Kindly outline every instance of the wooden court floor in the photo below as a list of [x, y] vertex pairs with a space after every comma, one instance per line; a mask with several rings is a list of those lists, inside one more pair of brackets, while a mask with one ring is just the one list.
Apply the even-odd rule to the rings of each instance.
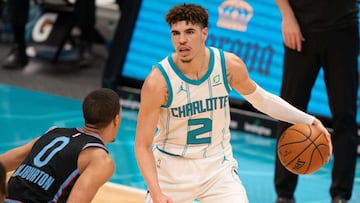
[[111, 183], [109, 182], [102, 186], [102, 187], [98, 192], [95, 197], [92, 203], [143, 203], [145, 198], [146, 191], [122, 185]]

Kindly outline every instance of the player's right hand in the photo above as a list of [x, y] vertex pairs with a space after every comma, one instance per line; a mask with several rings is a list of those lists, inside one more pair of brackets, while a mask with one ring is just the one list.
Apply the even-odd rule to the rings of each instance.
[[172, 199], [166, 196], [162, 196], [161, 198], [153, 199], [153, 203], [173, 203]]
[[173, 200], [169, 197], [161, 193], [162, 194], [157, 195], [153, 197], [152, 198], [152, 202], [155, 203], [173, 203]]

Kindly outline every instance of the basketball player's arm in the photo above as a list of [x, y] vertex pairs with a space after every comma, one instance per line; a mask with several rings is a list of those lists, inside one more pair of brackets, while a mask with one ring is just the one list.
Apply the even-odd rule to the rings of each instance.
[[115, 166], [113, 161], [107, 152], [103, 149], [95, 147], [90, 147], [81, 152], [78, 159], [78, 168], [80, 175], [73, 187], [68, 199], [66, 203], [78, 203], [80, 202], [85, 203], [89, 203], [92, 201], [100, 187], [106, 183], [110, 178], [114, 172]]
[[289, 3], [289, 0], [276, 0], [276, 3], [281, 13], [282, 17], [282, 31], [284, 43], [286, 46], [294, 50], [301, 51], [302, 47], [302, 41], [304, 41], [305, 40], [302, 34], [300, 27], [293, 11]]
[[1, 155], [0, 156], [0, 160], [3, 164], [7, 172], [15, 170], [23, 161], [29, 153], [35, 143], [39, 138], [36, 138], [26, 144], [16, 148], [10, 150]]
[[316, 118], [299, 110], [291, 105], [281, 98], [264, 90], [259, 86], [249, 77], [245, 64], [235, 55], [230, 53], [226, 53], [227, 76], [229, 81], [229, 84], [249, 102], [257, 109], [262, 112], [276, 119], [287, 122], [293, 124], [298, 123], [302, 123], [313, 124], [315, 119]]
[[[323, 125], [320, 120], [296, 108], [281, 98], [264, 90], [253, 81], [249, 76], [245, 65], [240, 58], [233, 54], [229, 53], [225, 53], [226, 59], [226, 66], [227, 76], [230, 85], [258, 110], [276, 119], [287, 122], [292, 124], [299, 123], [304, 123], [311, 124], [316, 126], [325, 134], [330, 145], [331, 146], [331, 141], [329, 132], [327, 130]], [[332, 146], [330, 149], [330, 155], [332, 152]]]
[[159, 184], [156, 166], [152, 150], [153, 139], [155, 135], [161, 107], [166, 101], [166, 84], [164, 79], [158, 69], [156, 67], [145, 80], [141, 90], [141, 99], [140, 108], [138, 114], [136, 134], [135, 145], [135, 153], [138, 165], [140, 170], [149, 190], [151, 196], [154, 203], [168, 203], [172, 202], [169, 197], [165, 196], [162, 192]]

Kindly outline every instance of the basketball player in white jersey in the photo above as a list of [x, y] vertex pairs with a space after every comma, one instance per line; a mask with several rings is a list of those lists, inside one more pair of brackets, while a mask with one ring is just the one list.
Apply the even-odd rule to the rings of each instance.
[[265, 91], [260, 87], [249, 77], [246, 66], [240, 58], [233, 54], [205, 45], [208, 34], [208, 15], [205, 9], [200, 6], [192, 4], [181, 4], [170, 9], [166, 16], [166, 20], [171, 30], [171, 37], [175, 52], [170, 55], [154, 66], [151, 72], [145, 80], [141, 92], [141, 102], [138, 117], [135, 147], [135, 151], [138, 165], [147, 185], [149, 193], [146, 198], [146, 202], [163, 203], [192, 203], [196, 198], [202, 203], [248, 203], [248, 197], [237, 172], [238, 165], [233, 156], [230, 140], [230, 129], [229, 92], [233, 88], [247, 99], [257, 109], [277, 119], [291, 123], [307, 123], [319, 127], [326, 135], [331, 146], [330, 134], [318, 119], [297, 109], [278, 97]]

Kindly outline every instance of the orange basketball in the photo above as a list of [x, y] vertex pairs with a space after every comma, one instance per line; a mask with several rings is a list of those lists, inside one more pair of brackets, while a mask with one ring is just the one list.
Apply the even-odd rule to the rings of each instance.
[[328, 158], [329, 149], [329, 145], [327, 141], [326, 136], [317, 128], [311, 125], [307, 124], [296, 124], [291, 126], [284, 131], [280, 137], [278, 141], [277, 150], [279, 159], [283, 166], [293, 173], [296, 174], [310, 174], [316, 171], [322, 167]]

